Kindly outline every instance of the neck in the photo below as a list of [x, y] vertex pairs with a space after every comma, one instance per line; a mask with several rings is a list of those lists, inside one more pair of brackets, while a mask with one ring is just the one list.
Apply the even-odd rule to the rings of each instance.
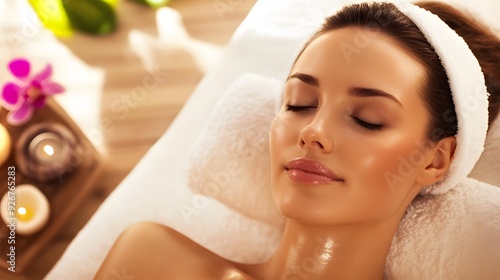
[[269, 261], [256, 268], [257, 279], [360, 279], [383, 279], [386, 258], [394, 235], [398, 226], [400, 219], [394, 219], [375, 224], [349, 226], [321, 227], [306, 225], [289, 219], [286, 225], [283, 238], [276, 252]]

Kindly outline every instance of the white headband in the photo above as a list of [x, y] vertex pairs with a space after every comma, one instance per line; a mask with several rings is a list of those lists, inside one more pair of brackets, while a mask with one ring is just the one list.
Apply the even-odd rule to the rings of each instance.
[[488, 96], [485, 79], [478, 61], [464, 40], [442, 20], [437, 16], [426, 10], [407, 2], [399, 1], [393, 2], [400, 11], [412, 20], [421, 31], [435, 50], [440, 59], [449, 79], [449, 83], [453, 98], [458, 124], [458, 132], [456, 136], [457, 146], [449, 171], [439, 182], [422, 190], [421, 194], [442, 194], [451, 189], [467, 177], [478, 160], [484, 148], [488, 125]]
[[[281, 105], [282, 91], [282, 81], [258, 75], [242, 75], [227, 91], [207, 121], [207, 124], [196, 141], [190, 153], [189, 179], [188, 184], [195, 192], [209, 195], [229, 206], [251, 217], [280, 225], [281, 218], [272, 200], [270, 188], [270, 164], [268, 146], [255, 139], [267, 139], [270, 124], [275, 108], [265, 106], [271, 103]], [[458, 122], [457, 145], [449, 171], [439, 182], [422, 190], [421, 194], [442, 194], [453, 188], [465, 179], [478, 160], [484, 148], [488, 123], [488, 94], [479, 63], [463, 39], [436, 15], [409, 3], [399, 1], [394, 3], [398, 9], [417, 25], [435, 50], [447, 72]], [[239, 174], [231, 174], [234, 166], [238, 166]], [[258, 115], [254, 111], [255, 105], [260, 107]], [[276, 102], [268, 101], [276, 94]]]

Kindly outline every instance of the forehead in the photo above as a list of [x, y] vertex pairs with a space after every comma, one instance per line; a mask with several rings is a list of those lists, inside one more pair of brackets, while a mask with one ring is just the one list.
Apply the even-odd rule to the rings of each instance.
[[377, 86], [382, 90], [389, 92], [399, 92], [414, 89], [420, 89], [425, 73], [423, 66], [394, 39], [382, 33], [369, 32], [365, 29], [354, 27], [348, 27], [329, 31], [315, 38], [304, 50], [292, 68], [292, 72], [303, 72], [317, 77], [322, 85], [335, 84], [340, 82], [356, 83], [356, 86], [363, 86], [370, 87]]

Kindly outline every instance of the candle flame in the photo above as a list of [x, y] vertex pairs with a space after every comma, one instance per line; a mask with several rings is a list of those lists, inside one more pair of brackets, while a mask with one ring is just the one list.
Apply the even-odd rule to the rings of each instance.
[[17, 215], [16, 215], [19, 220], [19, 222], [27, 222], [31, 220], [32, 220], [34, 214], [35, 214], [30, 207], [19, 207], [17, 210]]
[[26, 212], [26, 208], [22, 207], [19, 207], [18, 209], [18, 213], [21, 215], [25, 215], [27, 211]]
[[54, 153], [54, 149], [53, 147], [49, 145], [45, 145], [43, 148], [44, 151], [47, 155], [52, 156]]

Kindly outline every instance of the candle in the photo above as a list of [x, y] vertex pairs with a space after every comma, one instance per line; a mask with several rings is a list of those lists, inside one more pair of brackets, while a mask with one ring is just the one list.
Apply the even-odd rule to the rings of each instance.
[[0, 124], [0, 165], [3, 165], [7, 160], [10, 154], [11, 146], [11, 139], [10, 135], [8, 131], [4, 126]]
[[[16, 220], [15, 232], [21, 235], [31, 235], [40, 231], [47, 224], [50, 214], [50, 205], [45, 195], [36, 187], [32, 185], [25, 184], [17, 186], [15, 191], [6, 193], [2, 198], [0, 205], [0, 213], [3, 220], [7, 225], [12, 225], [12, 221]], [[9, 210], [9, 205], [14, 206], [13, 209]]]
[[40, 123], [30, 127], [23, 132], [16, 143], [16, 160], [19, 170], [28, 177], [40, 182], [48, 182], [57, 179], [61, 180], [63, 175], [71, 171], [78, 166], [79, 162], [76, 153], [78, 145], [76, 138], [65, 126], [55, 123]]
[[29, 152], [30, 156], [40, 163], [45, 164], [49, 164], [52, 162], [58, 162], [64, 157], [63, 152], [66, 152], [62, 148], [62, 144], [63, 140], [55, 133], [51, 132], [46, 132], [38, 135], [30, 142], [29, 147]]

